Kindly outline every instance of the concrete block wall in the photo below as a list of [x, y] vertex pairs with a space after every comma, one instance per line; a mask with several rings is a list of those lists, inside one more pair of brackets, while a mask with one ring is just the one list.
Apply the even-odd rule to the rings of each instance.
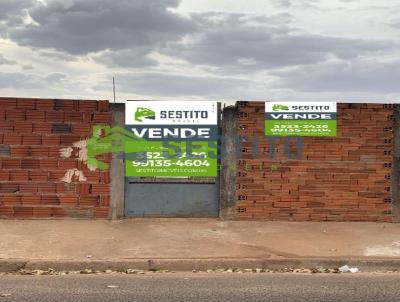
[[[338, 112], [337, 137], [304, 137], [301, 149], [294, 141], [288, 145], [291, 152], [301, 151], [301, 157], [288, 159], [284, 154], [284, 139], [279, 138], [273, 147], [264, 135], [264, 103], [242, 102], [239, 105], [239, 134], [245, 137], [237, 164], [236, 186], [237, 190], [237, 209], [240, 219], [290, 220], [301, 221], [392, 221], [392, 211], [391, 180], [393, 161], [393, 105], [375, 104], [338, 104]], [[258, 151], [258, 158], [253, 158], [254, 149]], [[273, 150], [276, 157], [268, 158]], [[259, 142], [254, 144], [254, 137], [258, 137]]]
[[[79, 155], [80, 148], [74, 147], [73, 143], [85, 141], [92, 133], [92, 126], [97, 124], [106, 125], [111, 124], [112, 115], [109, 111], [108, 101], [82, 100], [26, 99], [18, 98], [0, 98], [0, 218], [48, 218], [61, 217], [84, 218], [105, 218], [109, 216], [110, 193], [110, 176], [109, 171], [90, 171]], [[70, 147], [72, 152], [69, 157], [61, 156], [60, 149]], [[111, 154], [99, 158], [111, 162]]]

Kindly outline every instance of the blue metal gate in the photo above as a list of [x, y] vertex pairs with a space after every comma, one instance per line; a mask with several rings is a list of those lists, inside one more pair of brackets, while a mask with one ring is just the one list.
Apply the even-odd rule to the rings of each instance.
[[142, 217], [217, 217], [219, 213], [219, 188], [217, 178], [154, 178], [144, 177], [140, 178], [134, 177], [126, 177], [125, 190], [125, 216]]

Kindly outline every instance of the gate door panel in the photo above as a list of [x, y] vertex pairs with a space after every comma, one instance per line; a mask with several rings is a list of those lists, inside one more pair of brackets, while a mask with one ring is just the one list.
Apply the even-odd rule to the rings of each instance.
[[136, 217], [217, 217], [219, 213], [219, 191], [217, 179], [213, 177], [207, 178], [200, 177], [190, 178], [182, 178], [130, 177], [126, 177], [125, 190], [125, 216]]

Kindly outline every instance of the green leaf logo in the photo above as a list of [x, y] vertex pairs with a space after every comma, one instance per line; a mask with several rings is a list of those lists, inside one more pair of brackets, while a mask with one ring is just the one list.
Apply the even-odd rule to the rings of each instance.
[[150, 109], [142, 107], [138, 107], [135, 113], [135, 121], [139, 122], [143, 122], [143, 119], [150, 119], [155, 120], [155, 118], [156, 116], [154, 111]]
[[272, 108], [273, 111], [288, 110], [289, 110], [289, 107], [285, 105], [278, 104], [274, 104]]

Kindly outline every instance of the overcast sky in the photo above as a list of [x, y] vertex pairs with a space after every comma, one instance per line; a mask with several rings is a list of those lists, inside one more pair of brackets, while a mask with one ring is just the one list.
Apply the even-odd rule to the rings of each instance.
[[112, 99], [112, 76], [116, 77], [117, 99], [212, 100], [363, 101], [400, 101], [400, 0], [149, 0], [0, 0], [0, 96], [89, 98]]

